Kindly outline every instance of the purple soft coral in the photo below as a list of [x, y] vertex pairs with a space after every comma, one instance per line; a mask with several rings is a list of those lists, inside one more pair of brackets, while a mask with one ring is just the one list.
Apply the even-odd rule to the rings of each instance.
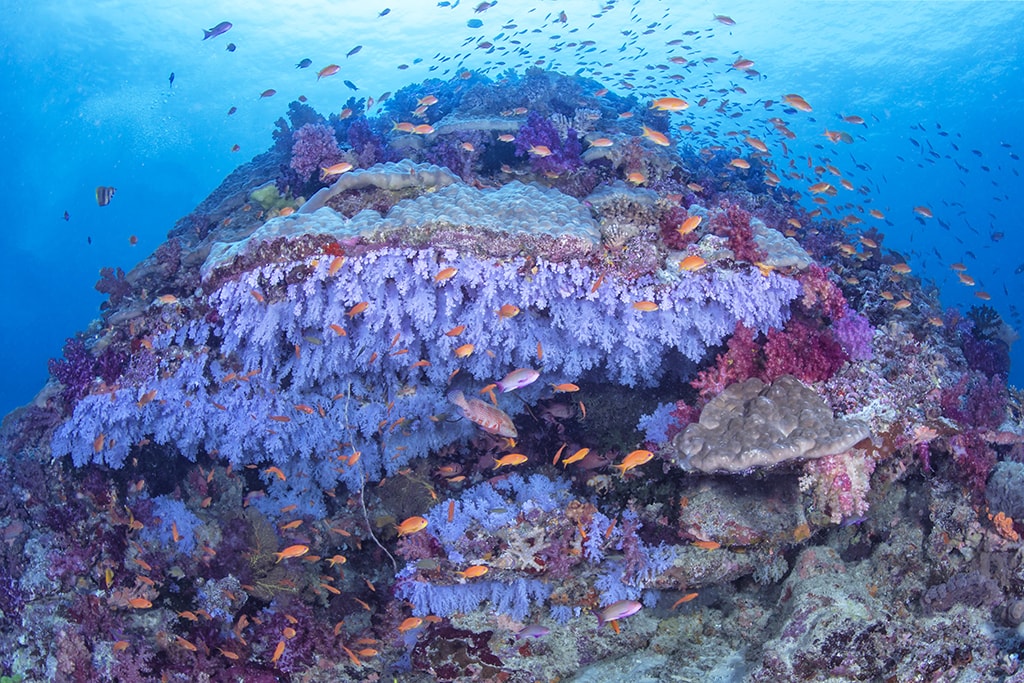
[[582, 150], [576, 131], [572, 129], [568, 130], [564, 141], [560, 138], [557, 130], [552, 122], [535, 111], [531, 111], [526, 122], [520, 129], [516, 136], [515, 145], [517, 156], [529, 155], [531, 167], [535, 173], [546, 175], [563, 175], [578, 168], [582, 163], [580, 157]]
[[341, 151], [335, 138], [333, 130], [328, 125], [307, 123], [293, 133], [293, 142], [290, 168], [294, 170], [303, 182], [308, 181], [321, 168], [335, 163], [341, 158]]

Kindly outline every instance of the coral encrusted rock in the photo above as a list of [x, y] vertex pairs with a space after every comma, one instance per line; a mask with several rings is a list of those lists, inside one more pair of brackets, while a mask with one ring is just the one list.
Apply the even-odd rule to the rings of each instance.
[[708, 472], [739, 472], [800, 458], [809, 459], [842, 453], [869, 435], [869, 428], [865, 423], [855, 420], [836, 420], [827, 404], [811, 389], [792, 376], [784, 375], [768, 385], [756, 378], [732, 384], [709, 402], [702, 411], [699, 420], [674, 438], [669, 448], [671, 458], [683, 468]]

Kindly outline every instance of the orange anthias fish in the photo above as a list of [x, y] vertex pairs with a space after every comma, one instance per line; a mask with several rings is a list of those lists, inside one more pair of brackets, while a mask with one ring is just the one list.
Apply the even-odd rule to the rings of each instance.
[[642, 126], [642, 136], [648, 139], [658, 146], [669, 146], [671, 143], [666, 135], [658, 131], [651, 129], [646, 126]]
[[324, 177], [344, 174], [353, 169], [353, 165], [348, 162], [341, 162], [325, 168], [321, 168]]
[[520, 308], [513, 304], [503, 304], [496, 312], [500, 319], [505, 319], [514, 317], [520, 313]]
[[331, 64], [319, 70], [317, 80], [336, 74], [340, 69], [339, 65]]
[[486, 432], [509, 438], [516, 438], [518, 433], [510, 417], [503, 411], [478, 399], [472, 398], [467, 399], [461, 391], [454, 391], [448, 394], [448, 400], [456, 406], [464, 417], [477, 425]]
[[705, 259], [698, 255], [690, 255], [680, 261], [679, 266], [679, 270], [685, 271], [694, 272], [706, 267], [707, 263]]
[[460, 575], [464, 578], [473, 578], [481, 576], [487, 573], [489, 568], [484, 565], [474, 565], [469, 567], [465, 570], [456, 572], [456, 574]]
[[783, 97], [784, 101], [793, 108], [799, 111], [806, 112], [811, 112], [812, 108], [803, 97], [797, 94], [788, 94]]
[[527, 462], [528, 458], [526, 455], [519, 453], [513, 453], [504, 456], [496, 460], [496, 463], [493, 469], [497, 469], [503, 466], [515, 466]]
[[398, 525], [396, 525], [396, 529], [400, 537], [416, 533], [426, 528], [428, 524], [428, 520], [420, 516], [414, 516], [408, 518]]
[[423, 619], [418, 617], [408, 617], [399, 625], [398, 630], [403, 633], [410, 630], [417, 628], [423, 624]]
[[437, 273], [433, 278], [435, 282], [441, 282], [449, 279], [458, 273], [458, 268], [449, 266], [444, 268]]
[[682, 224], [677, 228], [677, 232], [681, 235], [685, 235], [695, 230], [702, 222], [702, 217], [698, 215], [690, 216], [682, 222]]
[[296, 544], [284, 548], [281, 552], [274, 553], [277, 558], [276, 563], [278, 563], [285, 559], [300, 557], [308, 553], [310, 549], [308, 545]]
[[565, 467], [569, 464], [583, 460], [590, 452], [590, 448], [581, 448], [572, 455], [562, 461], [563, 467]]
[[654, 100], [649, 108], [661, 111], [682, 111], [688, 108], [688, 103], [680, 98], [674, 97], [662, 97]]
[[620, 470], [620, 474], [624, 475], [627, 471], [650, 461], [653, 457], [653, 453], [648, 450], [634, 450], [626, 456], [622, 463], [614, 466]]

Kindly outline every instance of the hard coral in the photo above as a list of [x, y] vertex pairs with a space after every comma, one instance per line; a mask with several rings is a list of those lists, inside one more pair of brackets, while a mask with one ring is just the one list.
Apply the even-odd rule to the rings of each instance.
[[768, 467], [784, 461], [800, 458], [816, 458], [844, 452], [869, 434], [867, 425], [857, 420], [835, 420], [831, 410], [817, 394], [792, 376], [782, 376], [769, 385], [756, 378], [733, 384], [707, 404], [702, 411], [699, 421], [691, 425], [671, 442], [668, 453], [680, 467], [708, 472], [721, 471], [740, 472], [758, 467]]

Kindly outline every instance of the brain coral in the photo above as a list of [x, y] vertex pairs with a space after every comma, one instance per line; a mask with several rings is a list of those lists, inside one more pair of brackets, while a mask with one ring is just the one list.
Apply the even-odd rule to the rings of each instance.
[[740, 472], [759, 467], [765, 467], [796, 458], [815, 458], [842, 453], [870, 434], [867, 425], [857, 420], [836, 420], [827, 404], [812, 390], [793, 377], [788, 375], [778, 378], [770, 386], [755, 378], [732, 384], [705, 405], [698, 421], [690, 425], [671, 442], [670, 449], [673, 459], [685, 468], [709, 472], [719, 471]]

